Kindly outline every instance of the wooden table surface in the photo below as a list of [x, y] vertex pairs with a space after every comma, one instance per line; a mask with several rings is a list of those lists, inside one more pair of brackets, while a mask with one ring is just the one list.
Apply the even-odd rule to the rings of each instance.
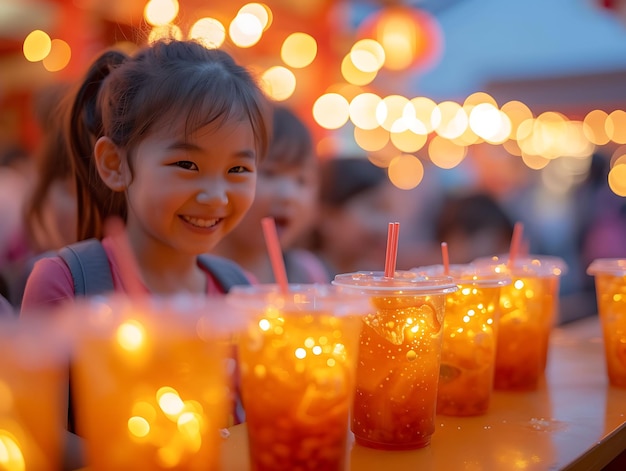
[[[527, 393], [495, 392], [488, 414], [483, 416], [458, 418], [437, 416], [437, 427], [429, 447], [413, 451], [382, 451], [365, 448], [354, 443], [353, 436], [349, 432], [346, 470], [363, 471], [389, 469], [394, 471], [411, 470], [457, 470], [476, 471], [505, 470], [582, 470], [587, 471], [600, 470], [626, 449], [626, 390], [609, 386], [606, 374], [600, 328], [597, 317], [593, 316], [556, 328], [552, 335], [545, 381], [538, 391]], [[222, 450], [222, 468], [229, 471], [249, 471], [246, 425], [242, 424], [231, 428], [229, 437], [224, 440]]]

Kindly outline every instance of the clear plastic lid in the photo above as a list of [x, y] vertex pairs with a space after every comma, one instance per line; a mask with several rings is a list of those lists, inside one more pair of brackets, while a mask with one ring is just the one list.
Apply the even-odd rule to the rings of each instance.
[[420, 295], [437, 294], [443, 294], [457, 291], [458, 287], [451, 276], [428, 276], [420, 274], [407, 270], [395, 272], [393, 277], [385, 277], [383, 271], [362, 271], [336, 275], [332, 284], [338, 287], [356, 289], [369, 294], [379, 294], [388, 295], [392, 292], [396, 292], [396, 294], [416, 294]]
[[615, 276], [626, 276], [626, 259], [609, 258], [594, 259], [587, 269], [587, 274], [594, 276], [600, 274], [607, 274]]
[[289, 284], [289, 291], [285, 294], [277, 284], [263, 284], [244, 286], [233, 286], [226, 296], [227, 304], [242, 311], [259, 311], [269, 308], [273, 308], [285, 311], [309, 313], [318, 312], [331, 312], [338, 316], [347, 315], [366, 315], [372, 310], [368, 299], [357, 293], [348, 293], [340, 292], [338, 288], [329, 284], [319, 284]]
[[[511, 279], [508, 273], [496, 269], [496, 265], [483, 265], [468, 263], [470, 264], [450, 264], [448, 273], [454, 280], [457, 284], [469, 284], [482, 287], [495, 287], [507, 285], [511, 283]], [[427, 276], [444, 276], [444, 266], [440, 264], [438, 265], [432, 265], [413, 268], [410, 271]]]
[[495, 270], [499, 270], [504, 273], [509, 273], [515, 276], [560, 276], [567, 272], [568, 267], [564, 260], [560, 257], [547, 255], [528, 255], [515, 258], [513, 266], [509, 266], [509, 258], [508, 254], [479, 258], [470, 263], [474, 264], [491, 266]]

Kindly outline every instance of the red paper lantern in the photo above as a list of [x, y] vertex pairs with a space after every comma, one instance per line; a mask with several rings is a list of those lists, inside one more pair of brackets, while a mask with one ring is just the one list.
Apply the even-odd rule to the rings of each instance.
[[393, 71], [405, 71], [411, 69], [425, 70], [433, 66], [440, 58], [443, 47], [443, 35], [439, 24], [435, 17], [424, 11], [407, 6], [398, 5], [384, 8], [368, 16], [358, 28], [358, 37], [363, 38], [369, 38], [377, 40], [385, 50], [386, 57], [384, 68]]

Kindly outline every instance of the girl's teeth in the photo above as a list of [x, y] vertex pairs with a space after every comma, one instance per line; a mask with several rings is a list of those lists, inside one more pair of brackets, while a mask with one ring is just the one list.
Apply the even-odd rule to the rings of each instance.
[[191, 224], [198, 227], [207, 228], [214, 226], [218, 221], [218, 219], [202, 219], [184, 216], [183, 215], [184, 220], [185, 220]]

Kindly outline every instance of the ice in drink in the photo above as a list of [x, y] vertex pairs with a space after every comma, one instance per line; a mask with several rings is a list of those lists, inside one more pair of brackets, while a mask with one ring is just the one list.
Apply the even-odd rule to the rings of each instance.
[[349, 412], [354, 392], [354, 380], [360, 319], [369, 306], [364, 297], [340, 295], [331, 285], [290, 285], [289, 293], [282, 293], [276, 285], [259, 285], [247, 287], [236, 287], [229, 294], [229, 300], [234, 307], [248, 311], [250, 318], [249, 328], [241, 334], [238, 345], [242, 400], [245, 409], [250, 452], [251, 469], [255, 471], [289, 471], [297, 469], [318, 470], [341, 470], [345, 467]]
[[216, 333], [219, 329], [210, 317], [228, 316], [217, 302], [183, 296], [178, 298], [135, 301], [119, 299], [96, 299], [76, 305], [77, 315], [83, 318], [72, 371], [77, 432], [85, 438], [89, 470], [140, 469], [214, 470], [218, 468], [219, 458], [220, 428], [226, 427], [229, 408], [230, 385], [225, 372], [227, 356], [227, 333]]
[[67, 340], [53, 319], [25, 319], [7, 318], [0, 320], [0, 469], [15, 470], [34, 470], [51, 471], [61, 469], [64, 432], [67, 418], [67, 403], [69, 356]]
[[435, 428], [434, 424], [441, 355], [441, 348], [446, 294], [458, 289], [450, 277], [426, 277], [407, 271], [396, 271], [393, 277], [385, 277], [382, 272], [360, 272], [337, 275], [332, 283], [349, 292], [359, 292], [371, 299], [370, 313], [363, 318], [360, 339], [354, 403], [352, 411], [351, 428], [357, 443], [368, 447], [389, 450], [416, 449], [428, 446]]
[[604, 259], [595, 259], [588, 268], [587, 273], [594, 276], [599, 318], [602, 329], [605, 352], [606, 369], [610, 383], [615, 386], [626, 387], [626, 259]]
[[[494, 272], [485, 268], [481, 269], [471, 264], [455, 264], [449, 267], [449, 272], [460, 290], [447, 294], [444, 324], [442, 353], [437, 401], [437, 414], [454, 416], [469, 416], [485, 414], [488, 410], [492, 394], [496, 353], [497, 328], [500, 315], [499, 300], [501, 287], [510, 284], [510, 278], [504, 274]], [[442, 264], [411, 269], [415, 272], [428, 275], [441, 275], [445, 272]]]
[[539, 256], [517, 258], [512, 266], [507, 266], [507, 257], [497, 257], [476, 261], [476, 263], [492, 262], [494, 269], [509, 274], [512, 283], [501, 288], [500, 299], [501, 314], [498, 329], [494, 384], [494, 388], [500, 390], [536, 390], [543, 377], [548, 357], [550, 335], [558, 315], [560, 277], [566, 269], [565, 263], [559, 257]]

